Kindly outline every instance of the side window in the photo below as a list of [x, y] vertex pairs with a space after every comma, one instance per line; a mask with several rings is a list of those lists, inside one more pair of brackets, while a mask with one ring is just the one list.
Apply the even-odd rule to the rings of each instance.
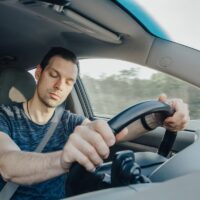
[[28, 71], [34, 78], [36, 81], [35, 77], [35, 74], [36, 68], [33, 69]]
[[152, 99], [157, 99], [161, 93], [166, 93], [170, 97], [182, 98], [185, 102], [189, 104], [191, 119], [200, 119], [200, 90], [194, 86], [165, 74], [136, 64], [118, 60], [102, 59], [86, 59], [80, 61], [80, 75], [85, 88], [93, 110], [95, 116], [104, 117], [110, 117], [116, 114], [127, 107], [132, 105], [141, 101]]

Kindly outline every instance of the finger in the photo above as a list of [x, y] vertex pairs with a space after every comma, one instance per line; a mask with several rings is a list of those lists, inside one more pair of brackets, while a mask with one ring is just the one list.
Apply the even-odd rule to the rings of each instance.
[[99, 155], [94, 147], [89, 143], [81, 137], [79, 135], [75, 134], [71, 137], [73, 137], [71, 141], [76, 149], [77, 149], [81, 152], [95, 165], [99, 165], [103, 163], [103, 161]]
[[163, 94], [160, 95], [158, 99], [159, 101], [164, 102], [167, 100], [167, 95], [163, 93]]
[[165, 126], [170, 127], [172, 127], [171, 128], [176, 126], [176, 130], [181, 130], [185, 128], [189, 120], [189, 111], [187, 105], [188, 104], [182, 103], [184, 102], [180, 99], [172, 99], [167, 103], [171, 103], [172, 108], [175, 110], [175, 114], [174, 112], [173, 116], [166, 118], [164, 121]]
[[63, 151], [62, 160], [62, 164], [64, 167], [69, 165], [67, 164], [73, 160], [73, 162], [78, 162], [78, 163], [86, 168], [86, 170], [90, 171], [94, 171], [95, 169], [95, 167], [93, 163], [80, 151], [75, 147], [72, 144], [68, 143], [65, 147]]
[[90, 124], [90, 127], [101, 135], [104, 140], [109, 147], [113, 145], [114, 145], [114, 144], [116, 141], [115, 137], [111, 129], [106, 121], [101, 120], [97, 120]]
[[167, 117], [169, 118], [165, 119], [164, 124], [166, 127], [173, 128], [177, 130], [182, 130], [186, 127], [189, 120], [187, 115], [176, 113], [172, 116], [174, 117]]
[[[177, 102], [177, 99], [168, 99], [167, 95], [165, 94], [161, 94], [159, 97], [159, 101], [160, 101], [169, 105], [173, 108], [174, 107], [173, 104], [176, 100]], [[181, 99], [180, 98], [180, 100], [181, 100]]]
[[181, 99], [176, 99], [173, 101], [172, 108], [176, 111], [172, 117], [174, 116], [175, 119], [175, 116], [178, 120], [178, 118], [180, 119], [184, 119], [188, 120], [189, 118], [189, 112], [188, 105], [184, 103], [183, 102]]
[[167, 129], [171, 129], [172, 131], [172, 129], [177, 131], [185, 129], [187, 127], [187, 123], [186, 122], [174, 123], [175, 122], [167, 123], [165, 121], [164, 125]]
[[[79, 136], [93, 146], [97, 153], [103, 158], [107, 158], [109, 154], [109, 148], [108, 146], [100, 134], [96, 132], [91, 129], [90, 130], [87, 126], [84, 126], [80, 127], [76, 127], [75, 132], [75, 133], [79, 134]], [[81, 131], [79, 130], [80, 128], [81, 130]]]
[[128, 133], [128, 128], [124, 128], [123, 130], [119, 132], [116, 136], [116, 141], [119, 142], [123, 140]]
[[163, 127], [170, 131], [174, 132], [174, 133], [178, 132], [177, 128], [172, 126], [167, 126], [169, 125], [165, 126], [165, 124]]

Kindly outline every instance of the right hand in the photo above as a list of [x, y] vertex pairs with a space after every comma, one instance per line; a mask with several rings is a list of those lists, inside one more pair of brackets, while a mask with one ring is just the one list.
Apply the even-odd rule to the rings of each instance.
[[169, 100], [165, 94], [161, 94], [159, 98], [159, 101], [169, 104], [175, 111], [173, 115], [169, 117], [167, 117], [164, 121], [164, 127], [168, 129], [169, 130], [176, 132], [183, 130], [186, 128], [188, 123], [190, 119], [188, 105], [185, 103], [184, 103], [182, 99], [174, 98]]
[[85, 125], [81, 125], [76, 127], [74, 131], [70, 136], [67, 142], [64, 147], [61, 158], [61, 164], [64, 169], [69, 169], [71, 165], [73, 162], [77, 162], [81, 165], [82, 165], [89, 171], [94, 171], [96, 166], [100, 165], [100, 164], [104, 161], [102, 160], [107, 158], [109, 154], [109, 147], [113, 145], [115, 145], [114, 144], [116, 140], [114, 135], [108, 124], [105, 121], [101, 120], [95, 120], [97, 121], [89, 122]]

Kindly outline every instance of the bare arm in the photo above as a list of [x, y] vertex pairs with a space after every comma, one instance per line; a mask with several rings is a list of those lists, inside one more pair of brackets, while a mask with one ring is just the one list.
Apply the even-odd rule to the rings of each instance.
[[[163, 126], [169, 130], [171, 130], [175, 132], [182, 130], [186, 127], [189, 120], [189, 112], [187, 104], [186, 104], [180, 99], [169, 99], [164, 95], [160, 95], [159, 100], [162, 102], [168, 103], [175, 111], [175, 112], [171, 117], [167, 117], [162, 123], [160, 120], [161, 118], [158, 113], [156, 114], [152, 114], [145, 116], [146, 121], [147, 125], [153, 129], [159, 126]], [[118, 134], [117, 136], [117, 141], [123, 141], [132, 140], [140, 136], [146, 132], [148, 131], [143, 126], [140, 120], [135, 121], [131, 126], [131, 130], [135, 130], [127, 134], [125, 130], [124, 132]]]
[[[133, 131], [129, 132], [128, 133], [128, 129], [126, 128], [119, 133], [116, 137], [117, 142], [126, 141], [130, 141], [137, 138], [138, 137], [142, 136], [145, 133], [149, 131], [150, 130], [145, 129], [142, 124], [140, 119], [138, 120], [137, 120], [133, 123], [129, 125], [129, 128]], [[160, 123], [156, 118], [154, 114], [150, 114], [150, 115], [145, 116], [145, 120], [148, 125], [151, 129], [153, 129], [160, 125]]]
[[51, 153], [45, 153], [25, 152], [21, 151], [17, 145], [13, 142], [9, 136], [1, 132], [0, 135], [0, 173], [4, 180], [14, 182], [20, 184], [28, 185], [44, 181], [62, 174], [66, 172], [68, 169], [65, 170], [62, 168], [60, 160], [62, 151], [59, 151]]

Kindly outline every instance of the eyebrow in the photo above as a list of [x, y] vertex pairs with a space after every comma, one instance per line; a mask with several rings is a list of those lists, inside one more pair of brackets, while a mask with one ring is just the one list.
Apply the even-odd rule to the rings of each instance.
[[[60, 77], [61, 75], [61, 73], [55, 69], [53, 68], [50, 69], [52, 70], [59, 74]], [[71, 78], [67, 78], [67, 81], [71, 81], [75, 82], [75, 79], [70, 77]]]

